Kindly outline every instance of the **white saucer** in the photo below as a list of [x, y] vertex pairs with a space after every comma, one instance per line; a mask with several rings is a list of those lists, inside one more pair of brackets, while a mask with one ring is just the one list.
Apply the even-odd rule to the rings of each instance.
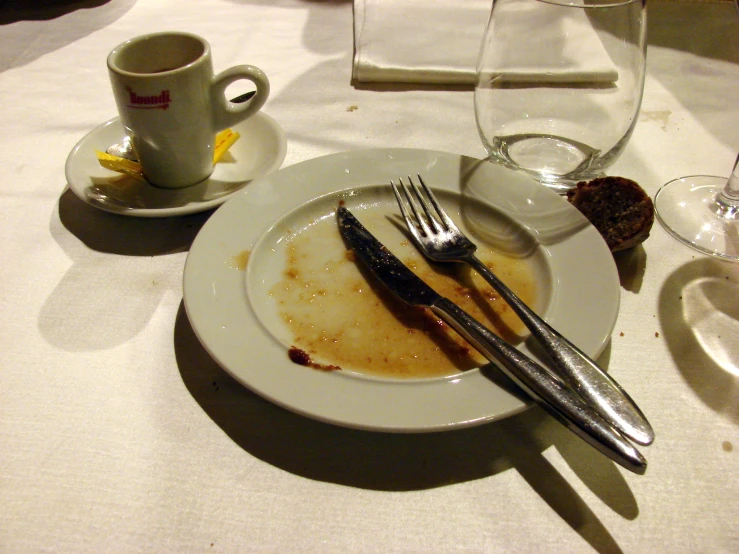
[[241, 136], [216, 166], [211, 176], [201, 183], [187, 188], [172, 190], [156, 187], [146, 182], [103, 168], [97, 160], [95, 150], [105, 151], [112, 144], [121, 142], [126, 135], [118, 117], [112, 119], [95, 128], [77, 143], [68, 156], [65, 169], [67, 181], [71, 189], [80, 199], [97, 208], [118, 214], [141, 217], [166, 217], [196, 213], [217, 207], [251, 181], [279, 169], [286, 155], [286, 138], [284, 132], [274, 119], [262, 112], [233, 127]]

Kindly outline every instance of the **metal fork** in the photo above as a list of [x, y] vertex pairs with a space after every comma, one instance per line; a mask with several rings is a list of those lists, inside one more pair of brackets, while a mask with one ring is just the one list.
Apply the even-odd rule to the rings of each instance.
[[390, 182], [403, 217], [415, 244], [427, 258], [437, 262], [462, 262], [468, 264], [485, 278], [512, 308], [543, 347], [555, 368], [571, 387], [598, 413], [627, 436], [639, 444], [648, 445], [654, 441], [654, 431], [642, 412], [618, 383], [583, 352], [544, 321], [519, 298], [482, 262], [475, 255], [476, 245], [461, 232], [443, 209], [430, 189], [418, 174], [423, 192], [409, 175], [411, 190], [398, 178], [399, 185]]

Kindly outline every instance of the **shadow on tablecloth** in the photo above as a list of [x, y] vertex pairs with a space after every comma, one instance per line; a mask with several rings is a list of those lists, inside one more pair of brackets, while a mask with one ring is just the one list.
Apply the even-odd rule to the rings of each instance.
[[84, 352], [106, 349], [126, 342], [146, 328], [162, 300], [168, 294], [181, 295], [183, 257], [170, 255], [188, 251], [194, 239], [213, 211], [172, 218], [135, 218], [104, 212], [83, 202], [68, 189], [60, 196], [57, 212], [51, 215], [48, 231], [70, 261], [69, 267], [41, 306], [38, 316], [38, 327], [45, 340], [63, 351]]
[[713, 410], [725, 416], [735, 423], [739, 423], [739, 406], [736, 402], [736, 391], [739, 380], [739, 288], [739, 264], [702, 257], [680, 267], [666, 279], [659, 296], [659, 316], [663, 336], [682, 376], [703, 402]]
[[4, 52], [0, 60], [0, 72], [25, 65], [49, 53], [53, 52], [106, 27], [120, 18], [132, 8], [136, 0], [0, 0], [0, 51]]
[[217, 208], [198, 213], [174, 217], [151, 218], [131, 217], [107, 212], [94, 207], [80, 200], [68, 187], [60, 197], [58, 207], [59, 220], [66, 230], [95, 252], [132, 256], [157, 256], [189, 251], [191, 245], [200, 230]]
[[599, 552], [620, 552], [620, 548], [596, 515], [548, 458], [543, 452], [553, 445], [572, 470], [596, 496], [624, 518], [634, 520], [639, 512], [635, 498], [617, 466], [535, 408], [499, 422], [451, 432], [420, 434], [377, 433], [342, 428], [309, 419], [280, 408], [246, 389], [221, 369], [200, 344], [181, 303], [174, 329], [175, 355], [184, 384], [209, 417], [238, 445], [253, 456], [285, 471], [310, 479], [365, 489], [397, 492], [429, 489], [488, 478], [510, 470], [516, 470], [552, 509]]
[[[650, 2], [648, 21], [648, 58], [649, 74], [659, 82], [701, 125], [703, 129], [732, 150], [737, 142], [734, 128], [725, 124], [726, 113], [722, 93], [739, 75], [739, 42], [728, 37], [735, 37], [739, 28], [739, 19], [732, 2]], [[669, 110], [650, 114], [663, 118], [666, 126], [673, 114]], [[702, 83], [700, 87], [684, 86], [688, 80]], [[675, 55], [676, 51], [690, 54], [690, 56]], [[676, 120], [672, 125], [680, 125]]]
[[614, 258], [617, 268], [621, 287], [627, 291], [636, 294], [640, 292], [646, 270], [647, 260], [646, 252], [641, 244], [633, 248], [623, 251], [614, 253]]

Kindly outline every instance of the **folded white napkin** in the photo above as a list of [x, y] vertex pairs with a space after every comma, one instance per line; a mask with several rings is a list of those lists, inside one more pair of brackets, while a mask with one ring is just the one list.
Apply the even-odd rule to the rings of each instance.
[[618, 72], [586, 14], [585, 10], [529, 0], [510, 0], [495, 10], [496, 25], [495, 47], [488, 50], [484, 64], [486, 71], [502, 77], [508, 82], [583, 83], [608, 83], [618, 80]]
[[477, 56], [491, 6], [491, 0], [354, 0], [354, 32], [355, 48], [353, 78], [360, 82], [389, 82], [458, 84], [473, 83]]
[[[354, 0], [354, 32], [355, 48], [353, 76], [357, 82], [382, 82], [448, 84], [474, 84], [477, 58], [492, 4], [492, 0]], [[594, 30], [583, 12], [574, 8], [564, 22], [531, 12], [532, 0], [522, 0], [511, 6], [504, 16], [509, 18], [510, 49], [496, 61], [501, 72], [512, 80], [523, 81], [571, 82], [575, 81], [614, 82], [618, 77], [617, 71], [599, 40], [592, 42], [597, 48], [581, 48], [582, 42], [592, 37]], [[515, 26], [526, 18], [536, 17], [536, 35], [516, 33]], [[554, 59], [552, 45], [556, 37], [567, 36], [566, 43], [556, 42], [565, 52], [566, 65], [559, 63], [561, 56]], [[567, 26], [566, 34], [559, 28], [563, 24]]]

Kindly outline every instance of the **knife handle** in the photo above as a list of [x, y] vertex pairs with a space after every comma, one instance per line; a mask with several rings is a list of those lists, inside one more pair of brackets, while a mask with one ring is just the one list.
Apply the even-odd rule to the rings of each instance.
[[571, 431], [602, 453], [625, 468], [637, 474], [642, 474], [646, 471], [647, 461], [635, 447], [620, 433], [612, 427], [577, 395], [539, 364], [497, 336], [448, 299], [443, 298], [431, 304], [430, 309], [458, 332], [488, 359], [497, 363], [508, 377], [551, 415]]
[[524, 303], [477, 258], [473, 255], [468, 258], [469, 263], [496, 289], [524, 323], [542, 346], [556, 369], [560, 371], [567, 381], [583, 399], [616, 428], [639, 444], [648, 445], [654, 441], [654, 431], [644, 415], [636, 404], [616, 381], [583, 352], [549, 325]]

